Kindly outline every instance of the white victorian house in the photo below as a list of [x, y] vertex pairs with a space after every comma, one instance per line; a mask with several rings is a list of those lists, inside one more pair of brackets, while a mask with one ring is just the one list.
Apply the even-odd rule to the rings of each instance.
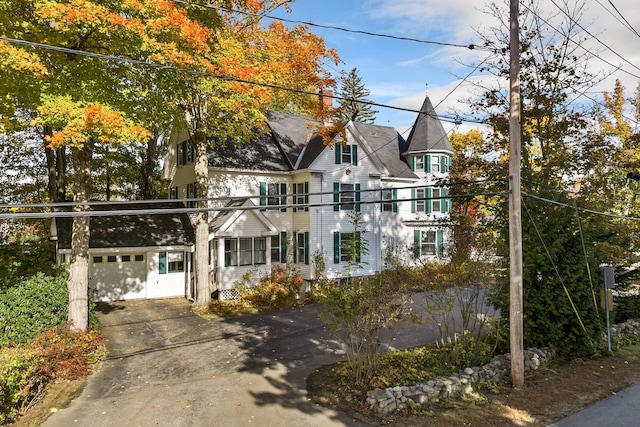
[[[350, 273], [354, 275], [372, 275], [384, 268], [383, 261], [387, 251], [401, 246], [420, 258], [441, 256], [449, 239], [446, 227], [450, 206], [445, 183], [448, 176], [453, 150], [427, 96], [409, 136], [406, 140], [393, 128], [349, 121], [345, 126], [345, 139], [337, 135], [332, 147], [325, 145], [319, 136], [310, 134], [312, 120], [307, 117], [277, 112], [267, 113], [269, 132], [239, 147], [219, 144], [209, 151], [209, 183], [206, 195], [196, 194], [193, 150], [186, 132], [174, 133], [164, 165], [163, 177], [170, 180], [170, 199], [208, 198], [209, 209], [209, 261], [211, 288], [222, 300], [236, 297], [234, 285], [250, 271], [256, 280], [277, 264], [292, 263], [305, 280], [310, 281], [316, 277], [314, 258], [323, 257], [326, 275], [330, 278], [344, 278], [349, 257], [342, 244], [357, 231], [367, 243], [368, 252], [359, 258], [360, 268]], [[362, 225], [361, 230], [355, 230], [349, 214], [359, 213]]]

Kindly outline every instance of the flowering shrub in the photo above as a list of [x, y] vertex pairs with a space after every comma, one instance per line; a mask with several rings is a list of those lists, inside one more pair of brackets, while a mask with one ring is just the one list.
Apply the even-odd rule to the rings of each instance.
[[273, 267], [270, 273], [260, 279], [259, 283], [254, 286], [246, 288], [242, 293], [241, 299], [262, 310], [275, 309], [280, 309], [292, 307], [298, 304], [298, 297], [303, 281], [302, 277], [298, 274], [293, 274], [287, 271], [284, 267], [278, 265]]

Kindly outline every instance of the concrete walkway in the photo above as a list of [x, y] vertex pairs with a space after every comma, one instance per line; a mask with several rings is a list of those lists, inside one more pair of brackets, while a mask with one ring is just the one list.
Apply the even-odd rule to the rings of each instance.
[[[341, 413], [312, 404], [307, 398], [306, 378], [316, 367], [342, 360], [344, 356], [338, 343], [329, 339], [318, 318], [318, 306], [313, 306], [232, 318], [205, 320], [193, 314], [189, 302], [183, 299], [121, 302], [101, 306], [100, 316], [109, 356], [99, 371], [91, 376], [82, 394], [68, 407], [52, 415], [43, 425], [51, 427], [86, 426], [96, 427], [157, 426], [212, 426], [229, 427], [253, 425], [264, 426], [363, 426], [367, 425]], [[388, 341], [391, 347], [402, 348], [433, 341], [437, 336], [433, 326], [424, 325], [420, 330], [412, 327], [401, 331]]]

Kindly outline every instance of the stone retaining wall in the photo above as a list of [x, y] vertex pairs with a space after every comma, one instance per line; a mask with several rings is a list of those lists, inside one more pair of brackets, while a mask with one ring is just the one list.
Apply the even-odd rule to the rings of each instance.
[[[366, 403], [380, 415], [387, 415], [395, 411], [403, 409], [412, 403], [428, 406], [445, 399], [452, 399], [473, 393], [474, 386], [490, 381], [496, 383], [503, 381], [510, 373], [510, 354], [493, 357], [491, 362], [481, 367], [468, 368], [449, 377], [436, 377], [424, 383], [417, 384], [413, 386], [399, 386], [373, 390], [367, 392]], [[524, 351], [525, 371], [537, 369], [552, 357], [552, 351], [548, 349], [528, 349]]]
[[[366, 403], [380, 415], [387, 415], [395, 411], [406, 408], [411, 403], [428, 406], [445, 399], [457, 398], [473, 393], [474, 387], [490, 381], [494, 383], [500, 383], [510, 375], [510, 353], [492, 358], [491, 362], [481, 367], [468, 368], [449, 377], [436, 377], [426, 382], [412, 386], [399, 386], [367, 391]], [[535, 370], [552, 358], [553, 353], [549, 348], [539, 349], [530, 348], [524, 351], [524, 363], [525, 371]], [[631, 319], [621, 324], [612, 325], [611, 329], [612, 335], [618, 336], [631, 335], [640, 335], [640, 319]]]

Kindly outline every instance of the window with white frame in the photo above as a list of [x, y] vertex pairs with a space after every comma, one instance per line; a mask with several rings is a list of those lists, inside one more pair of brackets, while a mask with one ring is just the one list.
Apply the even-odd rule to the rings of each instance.
[[271, 262], [273, 263], [277, 263], [281, 262], [281, 250], [280, 246], [281, 244], [280, 239], [280, 235], [276, 234], [276, 235], [271, 236], [270, 241], [271, 239]]
[[253, 244], [254, 246], [253, 250], [254, 254], [253, 263], [256, 265], [266, 264], [267, 261], [266, 256], [266, 252], [267, 246], [265, 237], [258, 237], [253, 239]]
[[[360, 236], [361, 236], [360, 232], [352, 232], [348, 233], [334, 232], [334, 263], [337, 264], [341, 262], [347, 262], [351, 261], [360, 262], [361, 248]], [[355, 254], [355, 260], [353, 258]]]
[[434, 256], [437, 254], [437, 244], [436, 235], [437, 237], [436, 231], [430, 230], [422, 230], [420, 238], [420, 251], [421, 255]]
[[309, 202], [309, 182], [303, 182], [301, 183], [297, 183], [293, 184], [294, 204], [302, 206], [300, 207], [294, 208], [294, 212], [299, 211], [307, 211], [309, 210], [308, 206]]
[[306, 258], [307, 252], [307, 245], [308, 233], [296, 233], [296, 259], [298, 263], [304, 262]]
[[432, 211], [435, 212], [439, 212], [441, 211], [441, 207], [442, 201], [439, 197], [440, 197], [440, 188], [437, 188], [437, 187], [432, 189], [432, 198], [431, 202], [432, 206]]
[[423, 170], [425, 169], [425, 165], [424, 160], [425, 160], [423, 155], [419, 156], [415, 156], [414, 159], [414, 170], [416, 171]]
[[[197, 189], [196, 191], [197, 186], [196, 182], [191, 183], [187, 184], [186, 191], [186, 198], [189, 199], [195, 199], [197, 196]], [[196, 208], [198, 203], [194, 200], [189, 200], [191, 201], [187, 201], [187, 207], [190, 208]]]
[[[272, 183], [260, 182], [260, 205], [264, 206], [267, 205], [273, 206], [280, 205], [286, 205], [287, 201], [287, 197], [286, 196], [287, 192], [286, 183]], [[284, 212], [286, 208], [279, 209]]]
[[358, 146], [354, 144], [352, 145], [344, 144], [346, 145], [338, 144], [334, 144], [335, 156], [335, 164], [349, 164], [354, 166], [358, 166]]
[[360, 201], [360, 184], [340, 183], [334, 182], [334, 211], [345, 210], [354, 210], [359, 211], [360, 207], [358, 202]]
[[225, 266], [238, 266], [238, 239], [224, 239], [224, 248]]
[[266, 237], [246, 237], [244, 238], [229, 238], [224, 240], [224, 254], [225, 266], [238, 266], [259, 265], [266, 264], [267, 260], [266, 256], [267, 250], [267, 246]]
[[252, 255], [253, 251], [252, 244], [252, 238], [240, 238], [238, 248], [239, 246], [239, 265], [242, 266], [248, 265], [252, 265]]
[[185, 165], [189, 163], [193, 163], [195, 158], [194, 148], [190, 141], [186, 140], [177, 144], [177, 160], [178, 166]]
[[185, 268], [184, 261], [184, 252], [167, 252], [167, 269], [169, 273], [176, 272], [184, 272]]
[[426, 188], [417, 188], [419, 189], [415, 189], [415, 211], [418, 212], [427, 212], [427, 206], [428, 202], [426, 199]]
[[440, 172], [441, 170], [441, 157], [437, 155], [432, 155], [431, 158], [431, 172]]
[[382, 212], [397, 212], [398, 208], [397, 207], [397, 189], [381, 189], [381, 208]]

